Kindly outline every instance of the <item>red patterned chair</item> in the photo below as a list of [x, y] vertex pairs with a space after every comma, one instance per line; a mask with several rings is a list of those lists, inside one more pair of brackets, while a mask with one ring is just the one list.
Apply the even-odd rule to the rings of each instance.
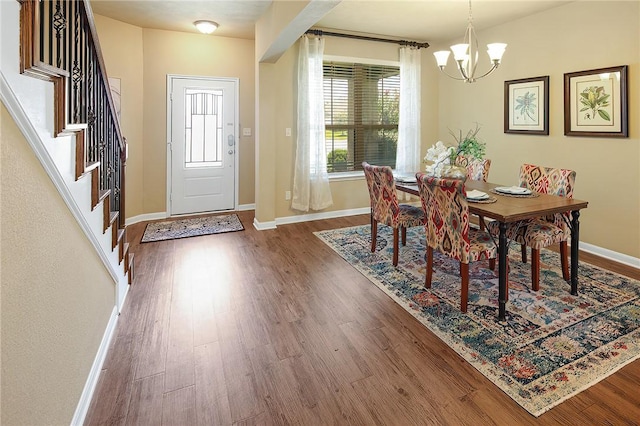
[[487, 182], [491, 161], [490, 159], [477, 159], [459, 155], [455, 161], [455, 165], [466, 168], [467, 174], [467, 179], [479, 181]]
[[362, 162], [363, 167], [369, 191], [371, 204], [371, 252], [375, 252], [377, 236], [377, 224], [381, 223], [393, 228], [394, 241], [393, 254], [393, 265], [397, 267], [399, 248], [399, 230], [402, 234], [402, 245], [406, 245], [406, 228], [424, 224], [424, 214], [419, 207], [398, 203], [397, 194], [392, 169], [387, 166], [377, 166]]
[[[507, 226], [506, 234], [509, 239], [521, 244], [522, 260], [525, 264], [527, 260], [526, 246], [531, 247], [532, 290], [539, 291], [540, 261], [540, 249], [559, 242], [563, 277], [566, 281], [570, 280], [568, 262], [568, 246], [567, 241], [570, 236], [570, 229], [568, 224], [570, 220], [569, 213], [565, 214], [556, 214], [544, 217], [512, 223]], [[521, 166], [519, 178], [519, 186], [528, 188], [539, 193], [552, 194], [572, 198], [575, 182], [576, 172], [568, 169], [543, 167], [529, 164], [525, 164]], [[490, 222], [487, 229], [494, 235], [499, 235], [498, 223]]]
[[418, 173], [417, 178], [422, 206], [425, 213], [425, 222], [427, 253], [427, 260], [425, 284], [425, 288], [431, 288], [433, 261], [433, 249], [437, 249], [442, 253], [459, 261], [460, 265], [461, 285], [461, 297], [460, 308], [462, 312], [467, 312], [469, 277], [469, 263], [489, 258], [489, 265], [491, 269], [495, 269], [495, 261], [497, 254], [497, 247], [490, 235], [486, 232], [469, 229], [469, 211], [463, 180], [442, 178], [438, 178]]
[[[455, 161], [455, 165], [466, 168], [467, 175], [467, 179], [479, 181], [487, 182], [491, 161], [490, 159], [478, 159], [467, 157], [462, 155], [458, 155]], [[480, 229], [484, 231], [485, 227], [484, 218], [480, 215], [478, 220]]]

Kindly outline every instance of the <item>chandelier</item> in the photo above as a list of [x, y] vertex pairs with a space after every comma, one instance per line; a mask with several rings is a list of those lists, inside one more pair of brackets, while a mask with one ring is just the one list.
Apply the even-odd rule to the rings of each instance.
[[485, 73], [477, 77], [475, 76], [478, 59], [478, 42], [473, 25], [473, 20], [471, 6], [471, 1], [469, 1], [469, 11], [468, 24], [462, 44], [452, 45], [450, 48], [453, 53], [461, 77], [456, 77], [449, 74], [444, 70], [447, 63], [450, 51], [440, 51], [434, 52], [439, 69], [446, 75], [451, 78], [469, 83], [471, 83], [492, 73], [499, 65], [507, 44], [503, 43], [493, 43], [487, 45], [489, 56], [493, 66]]

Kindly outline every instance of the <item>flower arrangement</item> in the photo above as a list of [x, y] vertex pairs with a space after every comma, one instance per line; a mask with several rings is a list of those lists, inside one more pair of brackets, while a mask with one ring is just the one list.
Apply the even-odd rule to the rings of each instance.
[[447, 146], [441, 141], [437, 141], [435, 145], [428, 149], [424, 159], [425, 162], [433, 162], [425, 168], [428, 173], [437, 177], [441, 177], [445, 175], [450, 177], [463, 178], [465, 173], [455, 169], [455, 161], [458, 155], [462, 155], [478, 159], [483, 159], [485, 152], [486, 144], [477, 137], [480, 130], [478, 123], [474, 129], [469, 130], [464, 138], [460, 130], [457, 137], [450, 129], [449, 133], [452, 135], [456, 142], [456, 146]]

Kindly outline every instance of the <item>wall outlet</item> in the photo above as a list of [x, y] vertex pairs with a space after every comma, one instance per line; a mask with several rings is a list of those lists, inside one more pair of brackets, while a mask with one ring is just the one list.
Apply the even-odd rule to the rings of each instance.
[[286, 128], [285, 131], [285, 136], [286, 136], [290, 137], [291, 135], [291, 128]]
[[243, 136], [251, 136], [252, 130], [251, 128], [243, 128], [242, 131]]
[[291, 191], [285, 191], [285, 200], [291, 200]]

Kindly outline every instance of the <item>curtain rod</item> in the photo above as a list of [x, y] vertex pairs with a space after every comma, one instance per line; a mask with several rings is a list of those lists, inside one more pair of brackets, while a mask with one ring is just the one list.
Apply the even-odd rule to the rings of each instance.
[[359, 35], [332, 32], [314, 29], [310, 29], [305, 32], [305, 34], [312, 34], [318, 36], [330, 36], [347, 38], [370, 41], [381, 42], [394, 43], [406, 46], [421, 48], [427, 48], [430, 46], [429, 43], [420, 43], [415, 41], [399, 40]]

